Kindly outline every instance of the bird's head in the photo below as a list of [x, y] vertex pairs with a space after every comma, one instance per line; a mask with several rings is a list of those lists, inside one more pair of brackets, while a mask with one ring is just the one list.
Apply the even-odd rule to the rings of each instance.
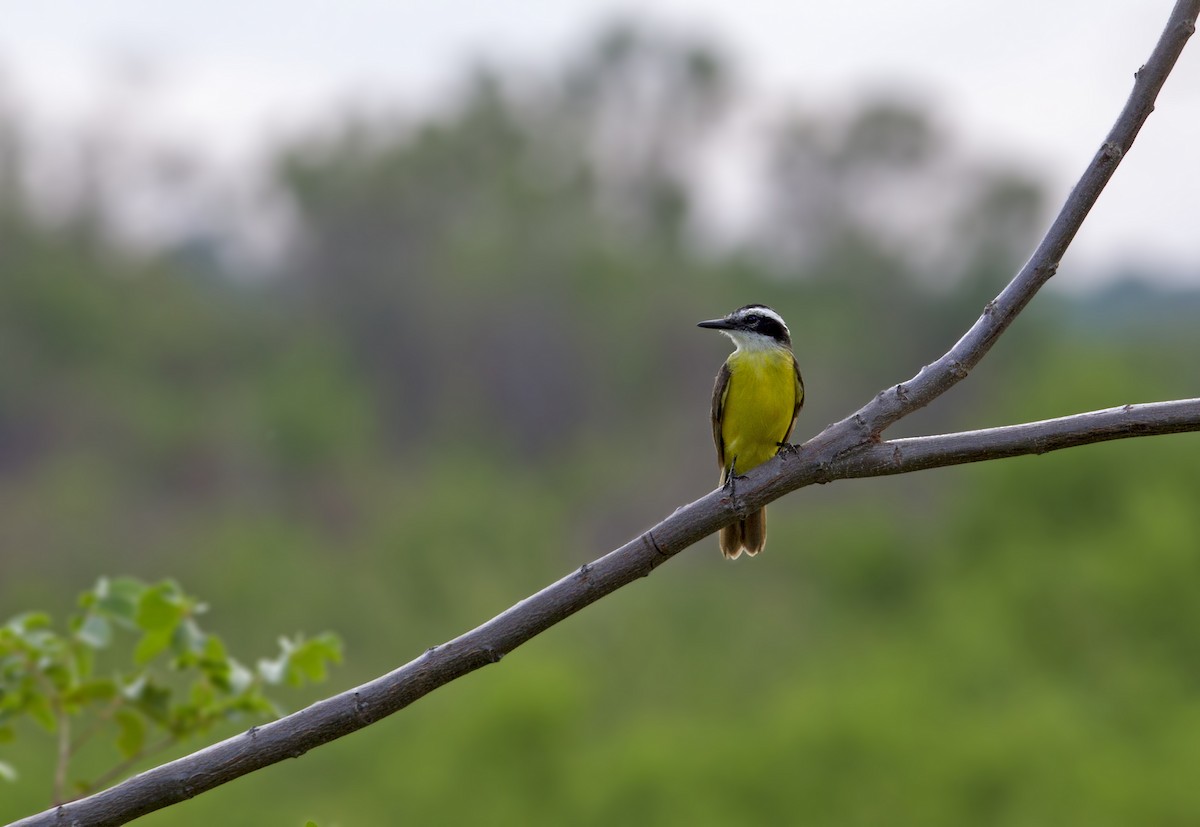
[[720, 319], [698, 322], [699, 327], [718, 330], [729, 336], [733, 341], [738, 349], [750, 349], [776, 347], [791, 347], [790, 331], [781, 316], [769, 307], [759, 304], [751, 304], [737, 309]]

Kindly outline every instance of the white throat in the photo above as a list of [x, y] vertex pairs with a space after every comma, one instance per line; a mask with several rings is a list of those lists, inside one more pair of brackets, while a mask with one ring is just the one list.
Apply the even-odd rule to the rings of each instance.
[[749, 352], [779, 349], [785, 349], [785, 345], [773, 338], [762, 334], [738, 330], [727, 330], [722, 332], [730, 338], [735, 345], [735, 351], [745, 351]]

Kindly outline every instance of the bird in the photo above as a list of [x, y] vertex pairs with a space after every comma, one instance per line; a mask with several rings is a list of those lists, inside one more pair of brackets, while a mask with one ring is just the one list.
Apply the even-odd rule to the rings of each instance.
[[[712, 429], [722, 487], [732, 487], [736, 477], [769, 460], [786, 446], [804, 400], [803, 380], [793, 352], [789, 328], [779, 313], [762, 304], [748, 304], [721, 318], [698, 322], [699, 327], [718, 330], [733, 340], [735, 348], [718, 372], [713, 390], [711, 411]], [[719, 546], [725, 558], [736, 559], [743, 552], [752, 557], [764, 549], [766, 538], [765, 507], [719, 530]]]

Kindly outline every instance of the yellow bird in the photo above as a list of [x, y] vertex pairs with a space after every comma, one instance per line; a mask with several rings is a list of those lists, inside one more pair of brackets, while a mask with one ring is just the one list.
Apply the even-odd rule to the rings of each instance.
[[[792, 349], [789, 329], [780, 315], [765, 305], [753, 304], [739, 308], [723, 318], [700, 322], [699, 327], [718, 330], [730, 337], [736, 347], [717, 374], [712, 401], [712, 427], [722, 485], [731, 485], [734, 478], [770, 459], [786, 444], [804, 400], [803, 382]], [[766, 539], [766, 518], [764, 508], [719, 531], [719, 547], [726, 558], [736, 559], [743, 550], [751, 557], [763, 550]]]

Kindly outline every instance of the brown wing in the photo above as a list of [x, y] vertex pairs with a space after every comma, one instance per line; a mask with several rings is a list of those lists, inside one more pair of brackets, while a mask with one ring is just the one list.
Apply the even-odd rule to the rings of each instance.
[[790, 437], [799, 413], [803, 405], [804, 399], [804, 388], [803, 381], [798, 364], [793, 357], [793, 366], [795, 374], [795, 387], [796, 399], [792, 418], [789, 426], [781, 441], [786, 443]]
[[731, 374], [728, 364], [724, 363], [721, 368], [716, 378], [713, 391], [711, 410], [713, 437], [717, 455], [718, 465], [722, 472], [726, 469], [724, 444], [722, 432], [722, 425], [724, 409]]

